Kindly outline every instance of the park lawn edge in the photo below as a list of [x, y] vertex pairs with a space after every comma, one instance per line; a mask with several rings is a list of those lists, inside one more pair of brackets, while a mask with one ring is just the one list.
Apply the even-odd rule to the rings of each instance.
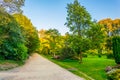
[[[76, 75], [85, 79], [86, 80], [96, 80], [94, 79], [81, 71], [79, 69], [79, 72], [76, 68], [69, 65], [62, 64], [55, 60], [53, 60], [51, 56], [41, 55], [40, 53], [40, 55], [54, 63], [67, 70], [70, 72], [71, 72]], [[73, 68], [77, 70], [70, 70], [68, 69]]]

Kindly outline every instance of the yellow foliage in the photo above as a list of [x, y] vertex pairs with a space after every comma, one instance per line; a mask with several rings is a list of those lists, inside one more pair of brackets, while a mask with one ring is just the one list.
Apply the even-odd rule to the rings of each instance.
[[108, 35], [109, 32], [113, 32], [119, 29], [120, 27], [120, 19], [117, 19], [113, 20], [109, 18], [101, 20], [98, 22], [98, 23], [104, 26]]

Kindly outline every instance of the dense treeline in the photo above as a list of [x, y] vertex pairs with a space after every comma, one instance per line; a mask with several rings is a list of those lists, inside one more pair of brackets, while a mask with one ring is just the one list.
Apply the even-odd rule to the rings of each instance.
[[20, 60], [24, 60], [26, 59], [28, 55], [27, 54], [27, 47], [24, 45], [25, 41], [25, 40], [22, 35], [21, 31], [20, 26], [12, 16], [6, 13], [4, 13], [0, 12], [0, 23], [1, 21], [0, 26], [0, 58], [5, 59]]
[[[29, 19], [21, 13], [21, 11], [20, 7], [24, 4], [24, 0], [17, 0], [19, 1], [13, 0], [3, 0], [1, 4], [0, 5], [3, 5], [0, 8], [0, 61], [1, 59], [4, 60], [11, 60], [22, 61], [22, 62], [26, 60], [30, 54], [38, 50], [36, 49], [39, 47], [39, 43], [38, 32], [35, 27], [34, 27]], [[6, 7], [7, 9], [8, 6], [10, 8], [9, 11], [7, 11]]]
[[29, 19], [25, 16], [21, 14], [14, 14], [13, 16], [19, 24], [21, 27], [20, 27], [22, 31], [23, 36], [26, 41], [25, 44], [28, 49], [28, 52], [29, 54], [33, 52], [38, 48], [39, 48], [39, 43], [38, 32]]

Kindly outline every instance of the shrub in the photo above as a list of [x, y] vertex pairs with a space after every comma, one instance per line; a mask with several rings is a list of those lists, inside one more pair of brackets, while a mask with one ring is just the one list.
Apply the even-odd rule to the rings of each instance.
[[19, 25], [13, 17], [6, 13], [0, 12], [0, 57], [1, 55], [2, 59], [15, 60], [20, 60], [22, 61], [26, 59], [27, 57], [27, 49], [25, 45], [25, 40], [22, 34], [21, 33], [21, 29]]
[[17, 47], [18, 48], [16, 52], [17, 52], [16, 55], [17, 53], [16, 57], [17, 55], [16, 60], [20, 60], [23, 61], [27, 59], [28, 58], [28, 54], [26, 54], [27, 52], [27, 47], [26, 46], [22, 44], [18, 44]]
[[85, 53], [84, 54], [83, 52], [82, 57], [86, 57], [85, 58], [89, 56]]
[[63, 48], [62, 48], [60, 53], [61, 57], [61, 59], [73, 59], [74, 55], [74, 51], [69, 47], [65, 47]]
[[93, 50], [88, 50], [87, 53], [91, 55], [97, 55], [98, 53], [99, 52], [95, 49]]
[[107, 76], [108, 80], [119, 80], [120, 78], [120, 69], [114, 69], [110, 71], [107, 73]]
[[113, 53], [108, 53], [106, 54], [108, 59], [114, 59], [114, 57]]
[[113, 48], [113, 52], [115, 60], [116, 63], [119, 64], [120, 64], [120, 36], [114, 36], [112, 40]]

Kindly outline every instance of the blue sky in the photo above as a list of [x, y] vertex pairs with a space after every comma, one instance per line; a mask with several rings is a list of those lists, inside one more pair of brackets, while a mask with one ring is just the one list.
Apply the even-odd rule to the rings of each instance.
[[[23, 7], [24, 15], [25, 15], [31, 20], [33, 24], [38, 30], [43, 29], [55, 28], [58, 29], [61, 34], [63, 34], [67, 32], [68, 31], [70, 30], [63, 24], [66, 22], [67, 11], [66, 9], [67, 3], [70, 3], [74, 1], [75, 0], [26, 0], [25, 2], [25, 6]], [[114, 19], [116, 18], [120, 18], [120, 0], [79, 0], [80, 4], [85, 7], [87, 11], [91, 14], [92, 19], [95, 19], [99, 21], [100, 20], [106, 18], [110, 18]]]

